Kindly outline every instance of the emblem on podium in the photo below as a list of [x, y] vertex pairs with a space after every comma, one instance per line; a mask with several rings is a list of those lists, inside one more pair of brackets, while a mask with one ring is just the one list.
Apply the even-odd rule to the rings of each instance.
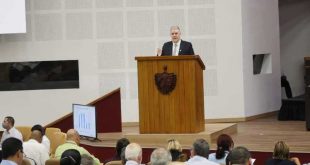
[[172, 73], [168, 73], [167, 71], [167, 67], [166, 64], [163, 68], [164, 72], [162, 73], [156, 73], [155, 76], [155, 81], [157, 88], [162, 94], [166, 95], [172, 92], [174, 89], [176, 85], [177, 78], [176, 74]]

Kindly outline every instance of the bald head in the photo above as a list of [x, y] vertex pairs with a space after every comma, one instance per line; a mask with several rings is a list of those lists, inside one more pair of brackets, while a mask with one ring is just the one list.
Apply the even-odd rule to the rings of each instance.
[[31, 132], [31, 134], [30, 138], [35, 140], [39, 142], [40, 144], [42, 142], [42, 138], [43, 136], [41, 132], [37, 130], [35, 130]]
[[67, 132], [67, 140], [73, 141], [77, 143], [78, 145], [80, 142], [80, 137], [78, 132], [74, 129], [69, 129]]

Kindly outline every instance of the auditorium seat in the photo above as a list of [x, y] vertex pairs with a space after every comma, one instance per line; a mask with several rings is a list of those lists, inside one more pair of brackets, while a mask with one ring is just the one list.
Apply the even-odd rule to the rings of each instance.
[[53, 136], [51, 135], [55, 133], [53, 132], [60, 132], [62, 131], [58, 128], [53, 127], [49, 127], [45, 129], [45, 134], [50, 140], [50, 136]]
[[45, 165], [60, 165], [60, 160], [55, 158], [51, 158], [51, 159], [46, 160]]
[[31, 165], [31, 164], [30, 160], [26, 159], [23, 159], [22, 164], [23, 165]]
[[50, 149], [51, 157], [52, 158], [53, 158], [56, 150], [58, 146], [65, 143], [66, 141], [66, 134], [62, 132], [53, 132], [55, 133], [51, 134], [49, 138], [51, 146], [50, 144], [51, 151]]
[[15, 128], [20, 131], [23, 137], [23, 141], [28, 141], [30, 137], [31, 133], [31, 127], [29, 126], [16, 126]]
[[106, 163], [105, 165], [122, 165], [122, 161], [120, 160], [116, 161], [111, 161]]

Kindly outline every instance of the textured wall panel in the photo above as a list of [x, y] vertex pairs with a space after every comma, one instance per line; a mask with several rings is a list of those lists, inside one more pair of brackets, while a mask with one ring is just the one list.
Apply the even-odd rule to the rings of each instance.
[[184, 0], [158, 0], [158, 5], [161, 6], [177, 6], [184, 5]]
[[123, 6], [123, 0], [96, 0], [96, 7], [99, 8], [118, 8]]
[[130, 99], [137, 99], [138, 97], [138, 83], [137, 78], [137, 74], [136, 72], [134, 73], [129, 73], [129, 87], [130, 85], [129, 91], [130, 95]]
[[111, 43], [99, 43], [98, 46], [98, 64], [99, 68], [104, 69], [109, 69], [124, 68], [125, 66], [124, 46], [125, 45], [121, 42], [113, 42]]
[[118, 11], [114, 12], [105, 12], [97, 13], [96, 19], [97, 27], [97, 38], [119, 38], [123, 37], [123, 14], [121, 11]]
[[40, 41], [53, 40], [61, 40], [63, 37], [63, 30], [62, 15], [60, 14], [35, 14], [35, 30], [34, 28], [35, 36], [36, 40]]
[[127, 18], [128, 36], [131, 37], [147, 37], [154, 36], [154, 12], [150, 11], [131, 11], [127, 13]]
[[90, 13], [68, 13], [70, 14], [66, 14], [66, 38], [70, 40], [73, 39], [89, 39], [93, 37], [93, 29], [92, 14]]
[[131, 7], [146, 7], [153, 6], [153, 0], [126, 0], [125, 3], [126, 1], [126, 6]]
[[34, 5], [34, 9], [37, 10], [57, 10], [61, 9], [62, 5], [61, 0], [33, 0]]
[[205, 70], [204, 73], [204, 94], [207, 96], [217, 96], [218, 94], [218, 89], [217, 74], [217, 70], [213, 69], [209, 69], [211, 70]]
[[102, 73], [101, 75], [100, 73], [99, 86], [100, 84], [99, 88], [100, 92], [98, 93], [103, 93], [105, 94], [110, 92], [120, 87], [121, 89], [121, 98], [124, 99], [126, 98], [126, 74], [124, 73]]
[[156, 50], [155, 46], [155, 42], [151, 41], [132, 41], [128, 43], [128, 57], [129, 67], [132, 68], [136, 69], [137, 67], [137, 62], [134, 58], [136, 57], [134, 56], [154, 56], [155, 54], [155, 50]]
[[92, 8], [92, 6], [93, 0], [65, 0], [65, 8], [70, 9], [83, 9]]
[[201, 9], [190, 9], [188, 13], [188, 21], [189, 31], [188, 31], [190, 35], [198, 35], [215, 34], [215, 16], [214, 9], [210, 8], [203, 9], [203, 8]]
[[160, 10], [158, 14], [158, 31], [160, 36], [169, 36], [170, 31], [170, 27], [175, 25], [179, 26], [183, 34], [184, 31], [185, 33], [185, 24], [184, 11], [183, 9], [180, 9], [176, 10]]
[[195, 53], [196, 54], [200, 55], [201, 59], [203, 60], [204, 64], [208, 66], [211, 65], [216, 65], [217, 63], [216, 47], [216, 43], [215, 39], [193, 39], [192, 42]]

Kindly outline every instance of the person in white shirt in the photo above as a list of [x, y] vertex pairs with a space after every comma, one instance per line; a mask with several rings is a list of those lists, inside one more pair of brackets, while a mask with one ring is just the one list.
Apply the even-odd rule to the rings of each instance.
[[127, 146], [125, 150], [125, 157], [127, 160], [125, 165], [137, 165], [141, 164], [142, 160], [142, 149], [140, 145], [136, 143], [131, 143], [128, 145]]
[[48, 152], [43, 144], [41, 144], [42, 140], [42, 136], [43, 137], [41, 132], [37, 130], [33, 130], [35, 131], [32, 131], [30, 139], [28, 141], [23, 143], [24, 152], [26, 157], [27, 158], [28, 158], [32, 165], [45, 165], [45, 161], [49, 159], [49, 155]]
[[50, 141], [46, 135], [45, 134], [45, 128], [38, 124], [34, 125], [31, 129], [31, 131], [37, 130], [41, 132], [43, 136], [42, 138], [42, 142], [41, 142], [46, 148], [49, 154], [50, 152]]
[[12, 137], [10, 137], [3, 141], [2, 146], [2, 161], [0, 165], [22, 165], [23, 157], [23, 148], [22, 141], [19, 140], [19, 139]]
[[217, 142], [217, 148], [216, 152], [209, 155], [208, 159], [211, 161], [221, 164], [226, 164], [226, 158], [230, 150], [234, 147], [234, 143], [232, 139], [229, 135], [225, 134], [222, 134], [218, 137]]
[[21, 141], [23, 141], [23, 139], [22, 135], [14, 126], [15, 121], [13, 117], [9, 116], [6, 116], [4, 119], [3, 124], [2, 122], [2, 127], [5, 129], [2, 135], [1, 141], [0, 144], [0, 148], [3, 146], [1, 146], [3, 142], [3, 141], [11, 137], [13, 137], [19, 139]]
[[203, 139], [198, 139], [193, 143], [191, 151], [191, 158], [186, 162], [184, 162], [188, 165], [220, 165], [214, 162], [210, 161], [207, 159], [209, 154], [209, 145], [207, 141]]

